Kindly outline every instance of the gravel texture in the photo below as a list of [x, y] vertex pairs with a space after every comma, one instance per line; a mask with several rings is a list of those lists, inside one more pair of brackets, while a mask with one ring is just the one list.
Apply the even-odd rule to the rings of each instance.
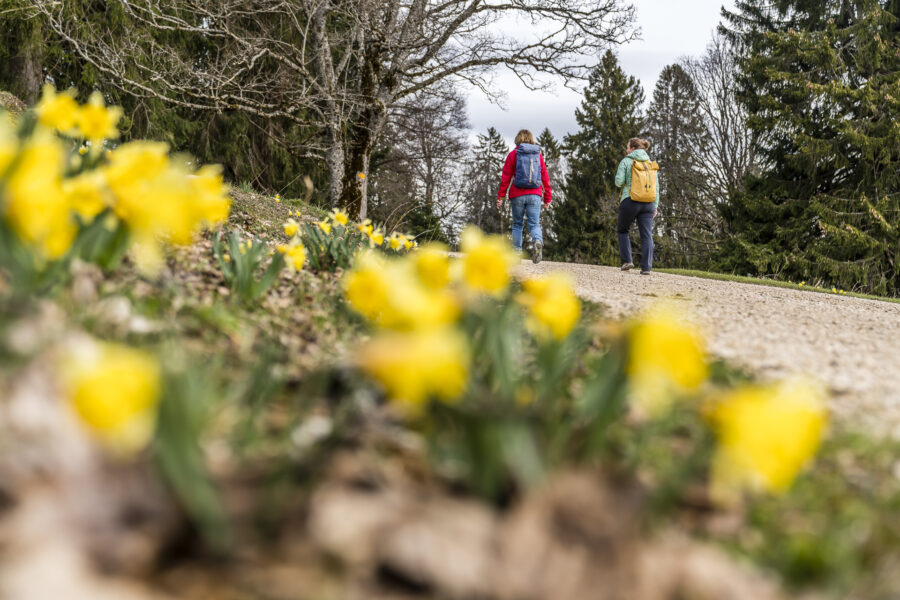
[[581, 297], [607, 306], [612, 317], [627, 317], [660, 300], [667, 299], [682, 303], [707, 336], [710, 352], [767, 379], [797, 374], [812, 375], [830, 387], [832, 409], [838, 417], [900, 437], [900, 304], [781, 288], [657, 273], [646, 276], [609, 267], [546, 262], [537, 265], [523, 261], [520, 274], [525, 276], [554, 272], [568, 273], [572, 278]]

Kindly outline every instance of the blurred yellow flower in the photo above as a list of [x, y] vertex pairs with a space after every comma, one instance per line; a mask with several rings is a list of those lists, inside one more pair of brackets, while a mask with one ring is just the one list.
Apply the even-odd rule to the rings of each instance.
[[86, 222], [90, 222], [100, 213], [110, 205], [110, 192], [107, 186], [103, 171], [95, 170], [85, 172], [72, 178], [64, 179], [62, 183], [63, 192], [74, 211]]
[[447, 247], [438, 243], [434, 243], [424, 246], [414, 257], [416, 271], [420, 280], [428, 287], [432, 289], [440, 289], [446, 287], [450, 281], [450, 261]]
[[524, 291], [516, 298], [529, 312], [527, 323], [530, 330], [540, 337], [551, 337], [557, 340], [565, 339], [573, 329], [580, 316], [580, 303], [568, 278], [559, 274], [553, 274], [547, 277], [525, 280], [522, 284]]
[[366, 174], [362, 172], [358, 172], [357, 175], [357, 177], [361, 180], [365, 180], [366, 178]]
[[101, 93], [96, 91], [91, 94], [88, 103], [78, 109], [76, 120], [78, 128], [83, 136], [95, 144], [99, 143], [106, 139], [115, 139], [119, 137], [117, 125], [123, 114], [122, 108], [117, 106], [106, 107]]
[[326, 234], [330, 234], [331, 232], [331, 224], [324, 220], [316, 223], [316, 224], [320, 230], [321, 230]]
[[278, 247], [278, 251], [285, 255], [285, 259], [286, 263], [291, 270], [297, 271], [302, 270], [307, 258], [307, 252], [305, 246], [300, 242], [290, 245], [282, 245]]
[[329, 215], [333, 222], [337, 224], [342, 226], [346, 226], [349, 221], [349, 217], [347, 213], [343, 210], [336, 209]]
[[463, 279], [466, 285], [472, 290], [497, 296], [501, 295], [508, 287], [513, 266], [519, 263], [519, 259], [505, 239], [500, 236], [486, 236], [478, 228], [468, 227], [462, 232], [460, 249], [464, 252], [463, 263]]
[[299, 226], [298, 222], [293, 219], [289, 219], [284, 225], [284, 232], [287, 237], [291, 238], [297, 234], [299, 230]]
[[368, 236], [371, 245], [376, 246], [381, 246], [384, 242], [384, 233], [379, 229], [370, 233]]
[[642, 318], [630, 327], [627, 371], [632, 396], [637, 405], [650, 415], [656, 415], [667, 409], [676, 396], [695, 390], [704, 383], [708, 375], [708, 367], [703, 340], [694, 327], [689, 324], [682, 313], [669, 304], [662, 304], [654, 307]]
[[97, 344], [89, 349], [80, 348], [77, 354], [70, 357], [63, 370], [64, 389], [81, 421], [106, 445], [116, 451], [127, 453], [139, 451], [147, 445], [152, 438], [155, 426], [157, 408], [160, 398], [161, 378], [159, 364], [151, 355], [127, 347], [108, 344]]
[[281, 201], [281, 197], [280, 194], [276, 194], [275, 197], [276, 202], [280, 202]]
[[407, 261], [386, 260], [379, 257], [373, 252], [368, 251], [358, 254], [353, 267], [344, 280], [345, 296], [352, 307], [370, 321], [381, 327], [404, 331], [442, 326], [455, 321], [459, 317], [460, 308], [456, 297], [448, 291], [429, 289], [420, 281], [413, 264]]
[[58, 94], [52, 84], [44, 84], [42, 92], [42, 96], [35, 109], [39, 124], [66, 134], [72, 134], [76, 126], [79, 110], [78, 104], [74, 98], [76, 93], [74, 89], [67, 90]]
[[18, 151], [18, 141], [12, 127], [4, 120], [0, 120], [0, 177], [2, 177], [7, 169], [13, 161]]
[[455, 401], [464, 391], [467, 385], [469, 365], [469, 351], [466, 339], [459, 331], [448, 327], [407, 333], [388, 333], [380, 335], [364, 345], [358, 353], [358, 363], [364, 372], [378, 381], [384, 388], [391, 401], [408, 415], [413, 416], [421, 411], [426, 401], [431, 398], [447, 402]]
[[806, 379], [796, 379], [765, 386], [747, 386], [733, 391], [716, 403], [710, 414], [710, 420], [720, 443], [713, 463], [713, 494], [720, 500], [727, 501], [741, 490], [779, 492], [788, 489], [801, 469], [812, 459], [820, 445], [828, 419], [821, 387]]
[[88, 146], [83, 145], [79, 147], [78, 151], [79, 155], [83, 155], [87, 154], [89, 150]]
[[403, 247], [406, 242], [406, 238], [404, 235], [394, 232], [389, 239], [389, 245], [391, 249], [396, 251]]
[[403, 244], [405, 249], [409, 250], [413, 248], [415, 243], [413, 239], [412, 241], [408, 236], [404, 236], [404, 240]]
[[191, 205], [195, 220], [200, 224], [207, 226], [214, 226], [225, 221], [228, 217], [231, 207], [230, 188], [224, 181], [221, 165], [205, 165], [188, 177], [193, 193]]
[[69, 250], [76, 234], [76, 227], [71, 214], [71, 206], [62, 188], [62, 172], [64, 160], [64, 153], [59, 141], [49, 134], [38, 134], [26, 144], [7, 182], [5, 204], [5, 218], [10, 227], [23, 242], [35, 248], [47, 259], [57, 259]]
[[370, 219], [365, 219], [365, 220], [357, 224], [356, 227], [359, 232], [364, 234], [370, 237], [374, 230], [374, 226], [372, 224]]

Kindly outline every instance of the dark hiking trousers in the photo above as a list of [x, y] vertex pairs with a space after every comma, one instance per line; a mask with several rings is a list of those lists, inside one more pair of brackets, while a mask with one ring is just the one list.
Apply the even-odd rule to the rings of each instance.
[[627, 197], [620, 204], [617, 229], [619, 250], [622, 263], [633, 263], [629, 231], [632, 224], [637, 219], [641, 242], [641, 270], [649, 272], [652, 267], [653, 247], [652, 229], [655, 210], [653, 202], [636, 202]]

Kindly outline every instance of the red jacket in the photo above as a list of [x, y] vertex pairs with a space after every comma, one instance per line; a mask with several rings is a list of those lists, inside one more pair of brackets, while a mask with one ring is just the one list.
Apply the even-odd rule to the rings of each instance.
[[552, 197], [552, 192], [549, 175], [546, 167], [543, 155], [541, 153], [540, 158], [542, 177], [542, 188], [536, 189], [520, 189], [511, 183], [515, 176], [516, 169], [517, 151], [513, 150], [507, 157], [504, 165], [498, 197], [501, 200], [505, 198], [508, 190], [510, 199], [525, 195], [541, 195], [545, 204], [550, 204]]

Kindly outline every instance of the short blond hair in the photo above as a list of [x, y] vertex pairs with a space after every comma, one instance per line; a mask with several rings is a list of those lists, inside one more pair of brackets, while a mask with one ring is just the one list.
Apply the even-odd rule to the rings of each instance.
[[521, 129], [517, 134], [515, 138], [515, 144], [519, 145], [523, 143], [536, 144], [535, 139], [533, 135], [530, 131], [526, 129]]

